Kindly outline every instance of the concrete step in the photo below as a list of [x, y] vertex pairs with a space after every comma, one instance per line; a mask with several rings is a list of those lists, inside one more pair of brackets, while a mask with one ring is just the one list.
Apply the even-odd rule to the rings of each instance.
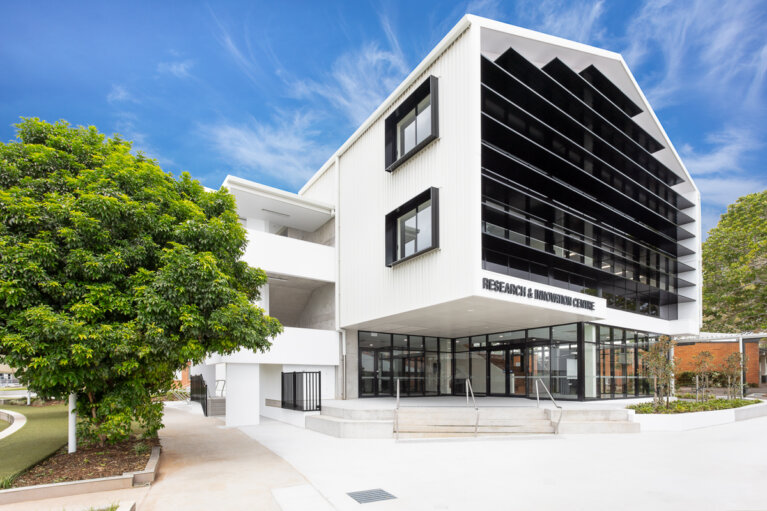
[[640, 433], [640, 424], [626, 421], [566, 421], [564, 418], [559, 427], [560, 434], [615, 434]]
[[[479, 425], [476, 430], [478, 435], [504, 433], [508, 434], [527, 433], [554, 433], [554, 428], [551, 423], [543, 421], [539, 423], [522, 424], [505, 426]], [[459, 433], [474, 434], [475, 430], [474, 425], [404, 425], [399, 428], [400, 433]]]
[[[578, 410], [568, 409], [563, 411], [562, 422], [579, 422], [596, 421], [600, 422], [611, 421], [618, 421], [622, 422], [631, 420], [631, 411], [623, 409], [587, 410]], [[559, 418], [559, 410], [549, 410], [551, 419], [555, 421]]]
[[314, 415], [305, 417], [305, 428], [311, 430], [332, 436], [342, 438], [392, 438], [393, 434], [393, 420], [360, 420], [346, 419], [325, 415]]
[[356, 409], [333, 406], [322, 404], [321, 415], [334, 417], [343, 419], [356, 420], [393, 420], [394, 414], [394, 409]]
[[226, 397], [209, 397], [207, 404], [207, 410], [208, 416], [226, 416]]

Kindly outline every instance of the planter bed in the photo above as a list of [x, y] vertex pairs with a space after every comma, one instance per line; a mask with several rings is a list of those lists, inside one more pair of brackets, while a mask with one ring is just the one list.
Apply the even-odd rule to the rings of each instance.
[[657, 408], [653, 406], [653, 403], [642, 403], [626, 407], [632, 409], [638, 414], [667, 414], [690, 413], [733, 409], [756, 404], [760, 401], [748, 399], [727, 399], [717, 398], [700, 401], [691, 401], [683, 399], [678, 399], [670, 402], [669, 407], [662, 406]]
[[683, 431], [732, 423], [753, 418], [767, 416], [767, 402], [756, 400], [749, 400], [752, 404], [735, 408], [706, 411], [679, 413], [635, 413], [634, 421], [640, 423], [640, 432], [659, 431]]
[[12, 488], [115, 476], [130, 472], [143, 470], [149, 460], [152, 446], [159, 445], [158, 439], [148, 439], [146, 440], [130, 440], [113, 445], [78, 447], [77, 452], [71, 454], [67, 454], [67, 448], [63, 447], [52, 456], [25, 471], [14, 479]]
[[[99, 492], [123, 489], [151, 484], [155, 479], [159, 465], [160, 451], [159, 441], [151, 448], [151, 453], [146, 456], [147, 461], [136, 470], [116, 475], [88, 479], [15, 487], [0, 491], [0, 506], [13, 503]], [[17, 478], [21, 484], [31, 481], [37, 481], [46, 480], [45, 477], [38, 477], [31, 475], [41, 467], [48, 467], [55, 463], [54, 459], [61, 454], [57, 455], [39, 464]], [[120, 463], [104, 463], [102, 473], [110, 473], [119, 470]], [[69, 464], [70, 469], [63, 472], [74, 478], [77, 471], [73, 464]], [[90, 451], [96, 460], [101, 451]], [[79, 458], [84, 464], [91, 465], [92, 461], [84, 462], [84, 458]], [[53, 469], [47, 468], [52, 473], [48, 476], [53, 477]], [[89, 473], [87, 468], [80, 473]], [[76, 454], [82, 454], [79, 449]], [[109, 465], [108, 472], [105, 465]], [[28, 475], [27, 479], [22, 478]]]

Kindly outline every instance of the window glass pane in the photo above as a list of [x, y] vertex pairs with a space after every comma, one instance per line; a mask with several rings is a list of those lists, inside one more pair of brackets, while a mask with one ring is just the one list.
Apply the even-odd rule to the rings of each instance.
[[460, 338], [456, 339], [455, 344], [455, 351], [458, 352], [464, 351], [468, 351], [469, 347], [469, 339], [465, 337], [464, 338]]
[[483, 350], [471, 352], [471, 383], [472, 389], [475, 395], [486, 394], [486, 384], [487, 372], [486, 368], [487, 364], [487, 353], [489, 352]]
[[416, 252], [416, 239], [417, 235], [416, 218], [416, 210], [412, 210], [399, 217], [397, 224], [398, 236], [398, 250], [399, 258], [404, 258]]
[[423, 337], [419, 336], [410, 336], [410, 349], [413, 350], [422, 350], [423, 348]]
[[398, 157], [402, 156], [412, 149], [416, 144], [416, 126], [415, 109], [406, 115], [403, 119], [399, 121], [397, 125], [398, 141], [398, 146], [399, 150]]
[[544, 328], [532, 329], [528, 331], [528, 341], [532, 342], [539, 341], [549, 341], [549, 327]]
[[438, 339], [435, 337], [426, 337], [425, 340], [425, 347], [426, 351], [438, 351]]
[[404, 348], [408, 348], [407, 341], [407, 336], [405, 335], [401, 335], [397, 334], [393, 336], [394, 343], [394, 347]]
[[432, 239], [431, 218], [432, 211], [431, 208], [431, 200], [427, 201], [418, 207], [417, 220], [417, 233], [416, 250], [419, 251], [430, 247]]
[[391, 335], [373, 332], [361, 332], [358, 333], [358, 343], [361, 348], [386, 348], [391, 347]]
[[431, 134], [431, 115], [430, 96], [427, 96], [418, 106], [416, 134], [417, 138], [416, 143], [420, 143]]

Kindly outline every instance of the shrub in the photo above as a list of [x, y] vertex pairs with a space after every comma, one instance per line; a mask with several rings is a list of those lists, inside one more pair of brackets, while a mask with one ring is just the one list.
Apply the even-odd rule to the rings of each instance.
[[761, 401], [746, 399], [729, 399], [715, 398], [702, 401], [693, 401], [679, 400], [671, 402], [668, 407], [664, 406], [657, 406], [651, 402], [647, 402], [634, 405], [630, 405], [626, 408], [635, 410], [639, 414], [670, 414], [719, 410], [737, 408], [758, 403]]

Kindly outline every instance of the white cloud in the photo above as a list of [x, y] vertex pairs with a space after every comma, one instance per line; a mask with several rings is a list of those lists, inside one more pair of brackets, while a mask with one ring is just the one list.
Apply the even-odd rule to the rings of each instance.
[[123, 85], [113, 84], [111, 89], [107, 96], [107, 100], [109, 103], [126, 102], [131, 102], [138, 103], [138, 101]]
[[271, 123], [264, 123], [253, 119], [247, 124], [220, 123], [215, 125], [202, 127], [202, 131], [210, 140], [225, 161], [234, 163], [239, 169], [268, 175], [281, 180], [287, 184], [298, 186], [307, 180], [331, 154], [332, 149], [317, 142], [319, 133], [311, 128], [314, 120], [310, 114], [297, 114], [289, 116], [283, 114]]
[[470, 0], [466, 7], [466, 13], [485, 17], [493, 19], [502, 19], [505, 17], [499, 0]]
[[739, 197], [767, 189], [767, 181], [755, 178], [739, 177], [732, 176], [728, 177], [708, 177], [695, 179], [695, 182], [701, 192], [701, 197], [703, 202], [710, 205], [722, 206], [726, 206], [735, 202]]
[[667, 0], [647, 0], [629, 23], [626, 35], [627, 45], [623, 53], [630, 66], [637, 68], [644, 64], [661, 68], [644, 88], [653, 107], [659, 109], [679, 101], [687, 95], [682, 92], [696, 90], [722, 101], [735, 100], [741, 104], [745, 98], [761, 102], [760, 94], [754, 88], [761, 90], [767, 59], [764, 27], [767, 22], [763, 5], [753, 0], [728, 0], [713, 2], [705, 0], [691, 0], [682, 2]]
[[216, 37], [219, 43], [241, 71], [254, 85], [261, 87], [261, 79], [263, 74], [257, 60], [253, 55], [250, 40], [246, 37], [245, 46], [247, 49], [247, 53], [241, 49], [228, 29], [216, 16], [211, 9], [211, 15], [218, 28], [218, 33]]
[[330, 73], [318, 80], [301, 80], [291, 83], [293, 91], [299, 98], [321, 97], [330, 102], [335, 108], [340, 109], [353, 126], [361, 124], [401, 81], [406, 75], [409, 68], [388, 19], [381, 17], [381, 25], [387, 39], [387, 44], [385, 48], [376, 42], [368, 42], [353, 50], [340, 55], [331, 66]]
[[137, 116], [128, 112], [118, 112], [115, 127], [116, 132], [120, 134], [123, 139], [132, 142], [132, 152], [141, 152], [150, 158], [156, 159], [161, 165], [170, 166], [175, 165], [174, 161], [160, 155], [158, 150], [149, 142], [149, 138], [147, 134], [137, 128]]
[[190, 71], [194, 64], [192, 60], [184, 60], [182, 61], [162, 62], [158, 64], [157, 69], [158, 73], [164, 73], [171, 74], [179, 78], [186, 78], [190, 76]]
[[603, 29], [600, 24], [601, 17], [604, 11], [604, 0], [570, 1], [566, 2], [551, 0], [527, 0], [515, 2], [515, 14], [512, 23], [535, 30], [560, 37], [585, 43], [593, 42], [602, 39]]
[[759, 143], [755, 137], [750, 131], [739, 128], [730, 128], [706, 137], [707, 142], [713, 147], [709, 152], [699, 152], [689, 145], [682, 147], [681, 151], [685, 164], [693, 176], [739, 172], [743, 170], [743, 160], [747, 157], [748, 153], [760, 147]]

